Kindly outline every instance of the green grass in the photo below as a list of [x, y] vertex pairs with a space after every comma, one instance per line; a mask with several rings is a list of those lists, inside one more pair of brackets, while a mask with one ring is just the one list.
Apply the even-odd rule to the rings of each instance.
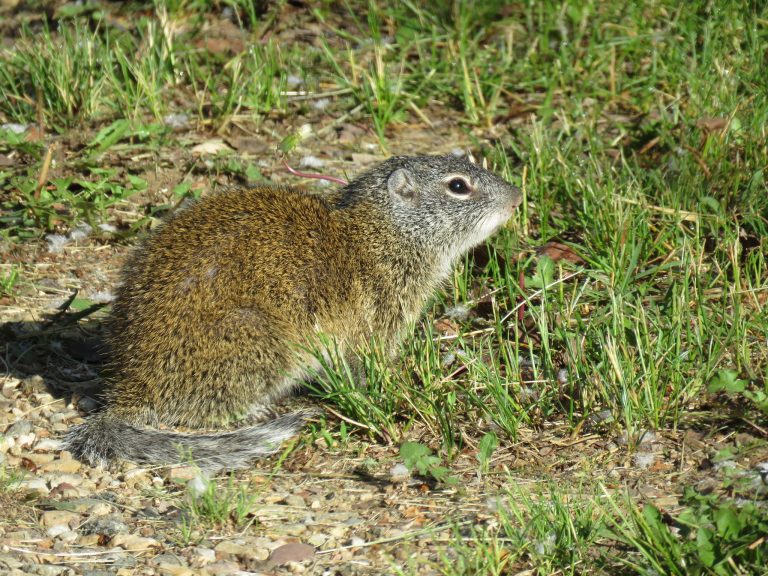
[[229, 528], [240, 529], [245, 525], [256, 501], [256, 497], [250, 486], [236, 483], [234, 477], [230, 477], [223, 487], [214, 479], [204, 479], [201, 475], [196, 481], [202, 482], [197, 491], [188, 486], [180, 504], [180, 518], [179, 529], [181, 542], [185, 545], [200, 539], [209, 531], [216, 529]]
[[[640, 574], [696, 575], [701, 574], [757, 574], [764, 570], [768, 549], [762, 544], [768, 525], [768, 516], [760, 503], [723, 501], [714, 495], [702, 495], [688, 488], [684, 495], [685, 508], [674, 518], [667, 518], [654, 506], [647, 504], [640, 509], [631, 502], [627, 503], [629, 521], [619, 521], [615, 516], [610, 522], [609, 536], [633, 549], [633, 555], [622, 560], [623, 564]], [[616, 512], [620, 512], [614, 501], [610, 501]]]
[[[0, 51], [0, 124], [13, 122], [44, 129], [42, 140], [0, 129], [0, 153], [19, 161], [0, 165], [1, 238], [10, 243], [32, 241], [82, 225], [118, 224], [121, 239], [142, 228], [172, 204], [151, 204], [127, 226], [115, 209], [149, 187], [140, 168], [169, 167], [163, 151], [190, 149], [188, 134], [174, 132], [163, 122], [167, 114], [187, 114], [191, 130], [212, 137], [256, 133], [262, 126], [277, 142], [310, 120], [316, 133], [348, 121], [369, 127], [381, 151], [395, 153], [404, 126], [442, 121], [462, 128], [466, 143], [525, 191], [525, 202], [506, 229], [465, 260], [393, 362], [375, 343], [355, 364], [331, 353], [315, 391], [346, 423], [321, 422], [314, 434], [345, 449], [360, 434], [380, 443], [414, 440], [428, 444], [449, 468], [454, 457], [494, 433], [502, 446], [521, 441], [524, 433], [577, 435], [586, 430], [608, 439], [626, 433], [630, 452], [644, 430], [673, 430], [727, 416], [765, 430], [768, 387], [768, 184], [768, 59], [768, 10], [759, 2], [484, 2], [405, 2], [322, 2], [294, 17], [318, 35], [283, 44], [270, 36], [281, 17], [280, 5], [261, 14], [253, 2], [159, 2], [123, 8], [133, 24], [120, 28], [93, 11], [21, 30], [18, 41]], [[750, 526], [763, 525], [764, 509], [690, 496], [680, 517], [686, 536], [674, 535], [651, 508], [589, 496], [570, 506], [555, 489], [539, 495], [518, 496], [497, 527], [456, 536], [457, 561], [445, 560], [444, 574], [504, 573], [511, 565], [542, 573], [611, 570], [626, 550], [625, 571], [673, 573], [694, 565], [702, 574], [723, 573], [726, 557], [748, 573], [766, 554]], [[231, 154], [181, 164], [171, 202], [200, 193], [189, 184], [196, 178], [262, 178], [254, 158]], [[206, 43], [206, 13], [219, 13], [227, 5], [241, 40], [214, 51]], [[536, 252], [553, 240], [565, 245], [580, 262], [543, 258]], [[68, 136], [75, 139], [48, 174], [44, 166], [50, 144]], [[321, 114], [289, 91], [331, 94], [328, 111]], [[220, 520], [232, 511], [212, 505], [198, 514]], [[13, 294], [14, 267], [2, 277], [2, 293]], [[448, 315], [458, 334], [443, 330], [434, 320]], [[712, 547], [723, 515], [735, 519]], [[489, 473], [488, 459], [476, 462], [483, 478]]]

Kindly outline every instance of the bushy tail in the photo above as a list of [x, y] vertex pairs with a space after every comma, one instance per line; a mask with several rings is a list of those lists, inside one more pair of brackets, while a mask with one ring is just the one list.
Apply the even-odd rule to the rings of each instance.
[[64, 447], [76, 457], [93, 465], [105, 465], [108, 461], [118, 458], [151, 465], [177, 464], [191, 460], [204, 471], [213, 472], [223, 469], [229, 470], [248, 467], [254, 459], [277, 451], [281, 443], [295, 434], [313, 412], [301, 411], [279, 417], [266, 423], [229, 432], [209, 434], [186, 434], [169, 431], [139, 428], [116, 420], [106, 414], [98, 414], [87, 419], [86, 423], [73, 427], [67, 434]]

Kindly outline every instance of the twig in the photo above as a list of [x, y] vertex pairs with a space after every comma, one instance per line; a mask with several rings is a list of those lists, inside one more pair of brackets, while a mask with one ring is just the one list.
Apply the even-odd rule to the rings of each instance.
[[53, 142], [47, 149], [38, 179], [38, 183], [34, 195], [34, 199], [39, 200], [41, 192], [47, 181], [52, 160], [52, 156], [56, 145]]
[[318, 92], [314, 93], [306, 91], [289, 91], [281, 92], [281, 96], [284, 96], [288, 98], [292, 101], [298, 101], [315, 99], [319, 99], [347, 94], [353, 92], [352, 88], [345, 88], [324, 92]]
[[508, 320], [513, 314], [524, 306], [527, 301], [541, 294], [545, 291], [582, 273], [584, 269], [580, 269], [557, 280], [540, 289], [526, 297], [522, 302], [518, 304], [503, 317], [501, 321], [502, 324]]
[[315, 554], [319, 556], [350, 549], [354, 549], [365, 548], [382, 544], [405, 540], [412, 537], [420, 535], [424, 535], [449, 529], [453, 527], [459, 527], [472, 524], [472, 521], [466, 521], [456, 524], [447, 524], [435, 526], [402, 534], [395, 537], [384, 538], [368, 542], [358, 545], [350, 545], [319, 551]]
[[285, 159], [283, 159], [282, 162], [287, 171], [291, 174], [299, 177], [306, 178], [324, 180], [336, 183], [345, 186], [349, 183], [349, 182], [341, 178], [326, 175], [315, 173], [310, 173], [300, 172], [294, 169], [289, 165]]
[[31, 550], [9, 546], [8, 549], [20, 553], [44, 556], [61, 557], [79, 557], [100, 556], [114, 554], [117, 552], [145, 552], [148, 550], [142, 550], [138, 549], [134, 550], [117, 550], [113, 549], [101, 551], [87, 552], [52, 552], [44, 550]]
[[364, 424], [342, 415], [338, 412], [327, 406], [324, 409], [332, 414], [338, 418], [346, 422], [376, 433], [381, 433], [379, 430], [372, 427]]
[[628, 204], [645, 206], [651, 210], [668, 215], [680, 216], [685, 221], [698, 222], [701, 215], [697, 213], [681, 210], [646, 204], [642, 202], [617, 195], [616, 196], [619, 200]]

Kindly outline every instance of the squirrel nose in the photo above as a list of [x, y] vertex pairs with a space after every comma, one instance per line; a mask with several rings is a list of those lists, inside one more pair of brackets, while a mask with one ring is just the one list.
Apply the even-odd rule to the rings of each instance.
[[512, 192], [512, 198], [513, 196], [512, 202], [513, 208], [518, 207], [522, 202], [523, 198], [521, 190], [516, 186], [510, 185]]

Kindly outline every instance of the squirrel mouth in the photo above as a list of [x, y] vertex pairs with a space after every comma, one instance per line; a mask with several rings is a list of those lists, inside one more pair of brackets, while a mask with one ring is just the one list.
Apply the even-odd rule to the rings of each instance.
[[521, 190], [515, 186], [511, 186], [512, 190], [512, 200], [511, 205], [513, 210], [522, 204], [523, 196]]

